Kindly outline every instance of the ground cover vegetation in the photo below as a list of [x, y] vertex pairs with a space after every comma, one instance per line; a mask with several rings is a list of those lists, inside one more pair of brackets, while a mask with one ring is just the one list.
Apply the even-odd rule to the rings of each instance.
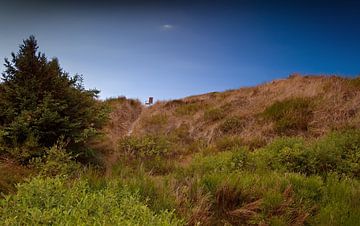
[[[96, 99], [97, 91], [84, 89], [79, 76], [71, 77], [61, 69], [57, 60], [47, 60], [45, 56], [37, 52], [37, 44], [34, 37], [30, 37], [21, 45], [18, 54], [12, 54], [12, 61], [5, 60], [6, 67], [0, 87], [0, 225], [358, 225], [360, 218], [360, 129], [349, 125], [337, 127], [319, 136], [310, 136], [313, 124], [312, 120], [316, 115], [317, 99], [306, 97], [287, 98], [275, 101], [255, 114], [253, 123], [246, 115], [236, 115], [235, 111], [200, 102], [170, 101], [163, 105], [167, 112], [160, 111], [155, 114], [147, 114], [137, 101], [121, 97], [102, 101]], [[262, 125], [268, 129], [271, 139], [254, 138], [251, 143], [242, 136], [248, 125]], [[193, 135], [194, 130], [188, 120], [194, 115], [214, 132], [212, 139]], [[358, 87], [358, 78], [347, 82], [355, 91]], [[174, 117], [185, 118], [183, 122], [170, 125]], [[139, 129], [128, 122], [136, 123], [144, 127], [142, 133], [136, 133]], [[259, 91], [246, 90], [252, 95], [258, 95]], [[238, 105], [246, 102], [236, 100]]]

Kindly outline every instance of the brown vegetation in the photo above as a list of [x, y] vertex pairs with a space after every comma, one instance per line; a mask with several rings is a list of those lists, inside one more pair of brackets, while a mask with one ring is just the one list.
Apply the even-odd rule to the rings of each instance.
[[[212, 93], [188, 97], [177, 100], [158, 102], [152, 106], [145, 108], [139, 118], [133, 125], [133, 134], [138, 135], [153, 133], [168, 134], [182, 125], [187, 125], [190, 136], [194, 139], [204, 139], [210, 143], [222, 134], [235, 134], [243, 139], [245, 143], [253, 143], [255, 138], [261, 138], [262, 143], [271, 141], [275, 137], [286, 134], [293, 135], [313, 136], [318, 137], [334, 129], [339, 129], [347, 127], [359, 127], [360, 117], [359, 111], [360, 105], [360, 90], [358, 84], [358, 78], [350, 79], [334, 76], [304, 76], [296, 75], [285, 79], [277, 80], [254, 87], [250, 87], [218, 93]], [[284, 110], [283, 116], [294, 123], [282, 125], [282, 120], [261, 117], [273, 104], [288, 102], [294, 106]]]

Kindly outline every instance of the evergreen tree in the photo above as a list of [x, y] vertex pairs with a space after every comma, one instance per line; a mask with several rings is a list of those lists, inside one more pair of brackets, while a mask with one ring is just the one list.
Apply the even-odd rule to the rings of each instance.
[[105, 118], [99, 102], [96, 98], [99, 91], [95, 90], [86, 90], [83, 85], [82, 77], [78, 75], [71, 77], [61, 69], [57, 59], [48, 60], [45, 55], [39, 52], [37, 42], [34, 36], [30, 36], [28, 39], [24, 40], [17, 54], [13, 53], [11, 61], [5, 58], [5, 70], [2, 74], [2, 83], [0, 83], [0, 140], [3, 144], [2, 145], [11, 149], [28, 146], [26, 151], [20, 154], [27, 158], [40, 154], [42, 147], [49, 147], [55, 144], [59, 138], [67, 140], [73, 152], [76, 146], [83, 143], [92, 135], [96, 133], [96, 129], [100, 127]]

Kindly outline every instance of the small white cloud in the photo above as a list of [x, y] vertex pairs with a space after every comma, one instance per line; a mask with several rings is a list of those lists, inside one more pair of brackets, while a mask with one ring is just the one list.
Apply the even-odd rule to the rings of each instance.
[[174, 26], [170, 24], [165, 24], [161, 26], [163, 30], [170, 30], [174, 28]]

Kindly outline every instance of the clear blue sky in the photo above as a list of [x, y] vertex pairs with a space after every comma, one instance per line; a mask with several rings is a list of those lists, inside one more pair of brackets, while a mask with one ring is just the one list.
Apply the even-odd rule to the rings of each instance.
[[294, 72], [309, 74], [338, 74], [353, 76], [360, 74], [360, 6], [359, 1], [262, 1], [256, 0], [240, 1], [127, 1], [107, 2], [86, 1], [54, 3], [56, 1], [0, 1], [0, 58], [9, 57], [11, 52], [16, 52], [21, 41], [33, 33], [38, 40], [40, 50], [46, 54], [48, 58], [57, 57], [63, 69], [71, 74], [84, 74], [86, 88], [96, 88], [101, 90], [101, 98], [123, 95], [144, 100], [149, 96], [153, 96], [157, 99], [170, 99], [214, 91], [219, 91], [257, 84], [274, 79], [285, 77]]

